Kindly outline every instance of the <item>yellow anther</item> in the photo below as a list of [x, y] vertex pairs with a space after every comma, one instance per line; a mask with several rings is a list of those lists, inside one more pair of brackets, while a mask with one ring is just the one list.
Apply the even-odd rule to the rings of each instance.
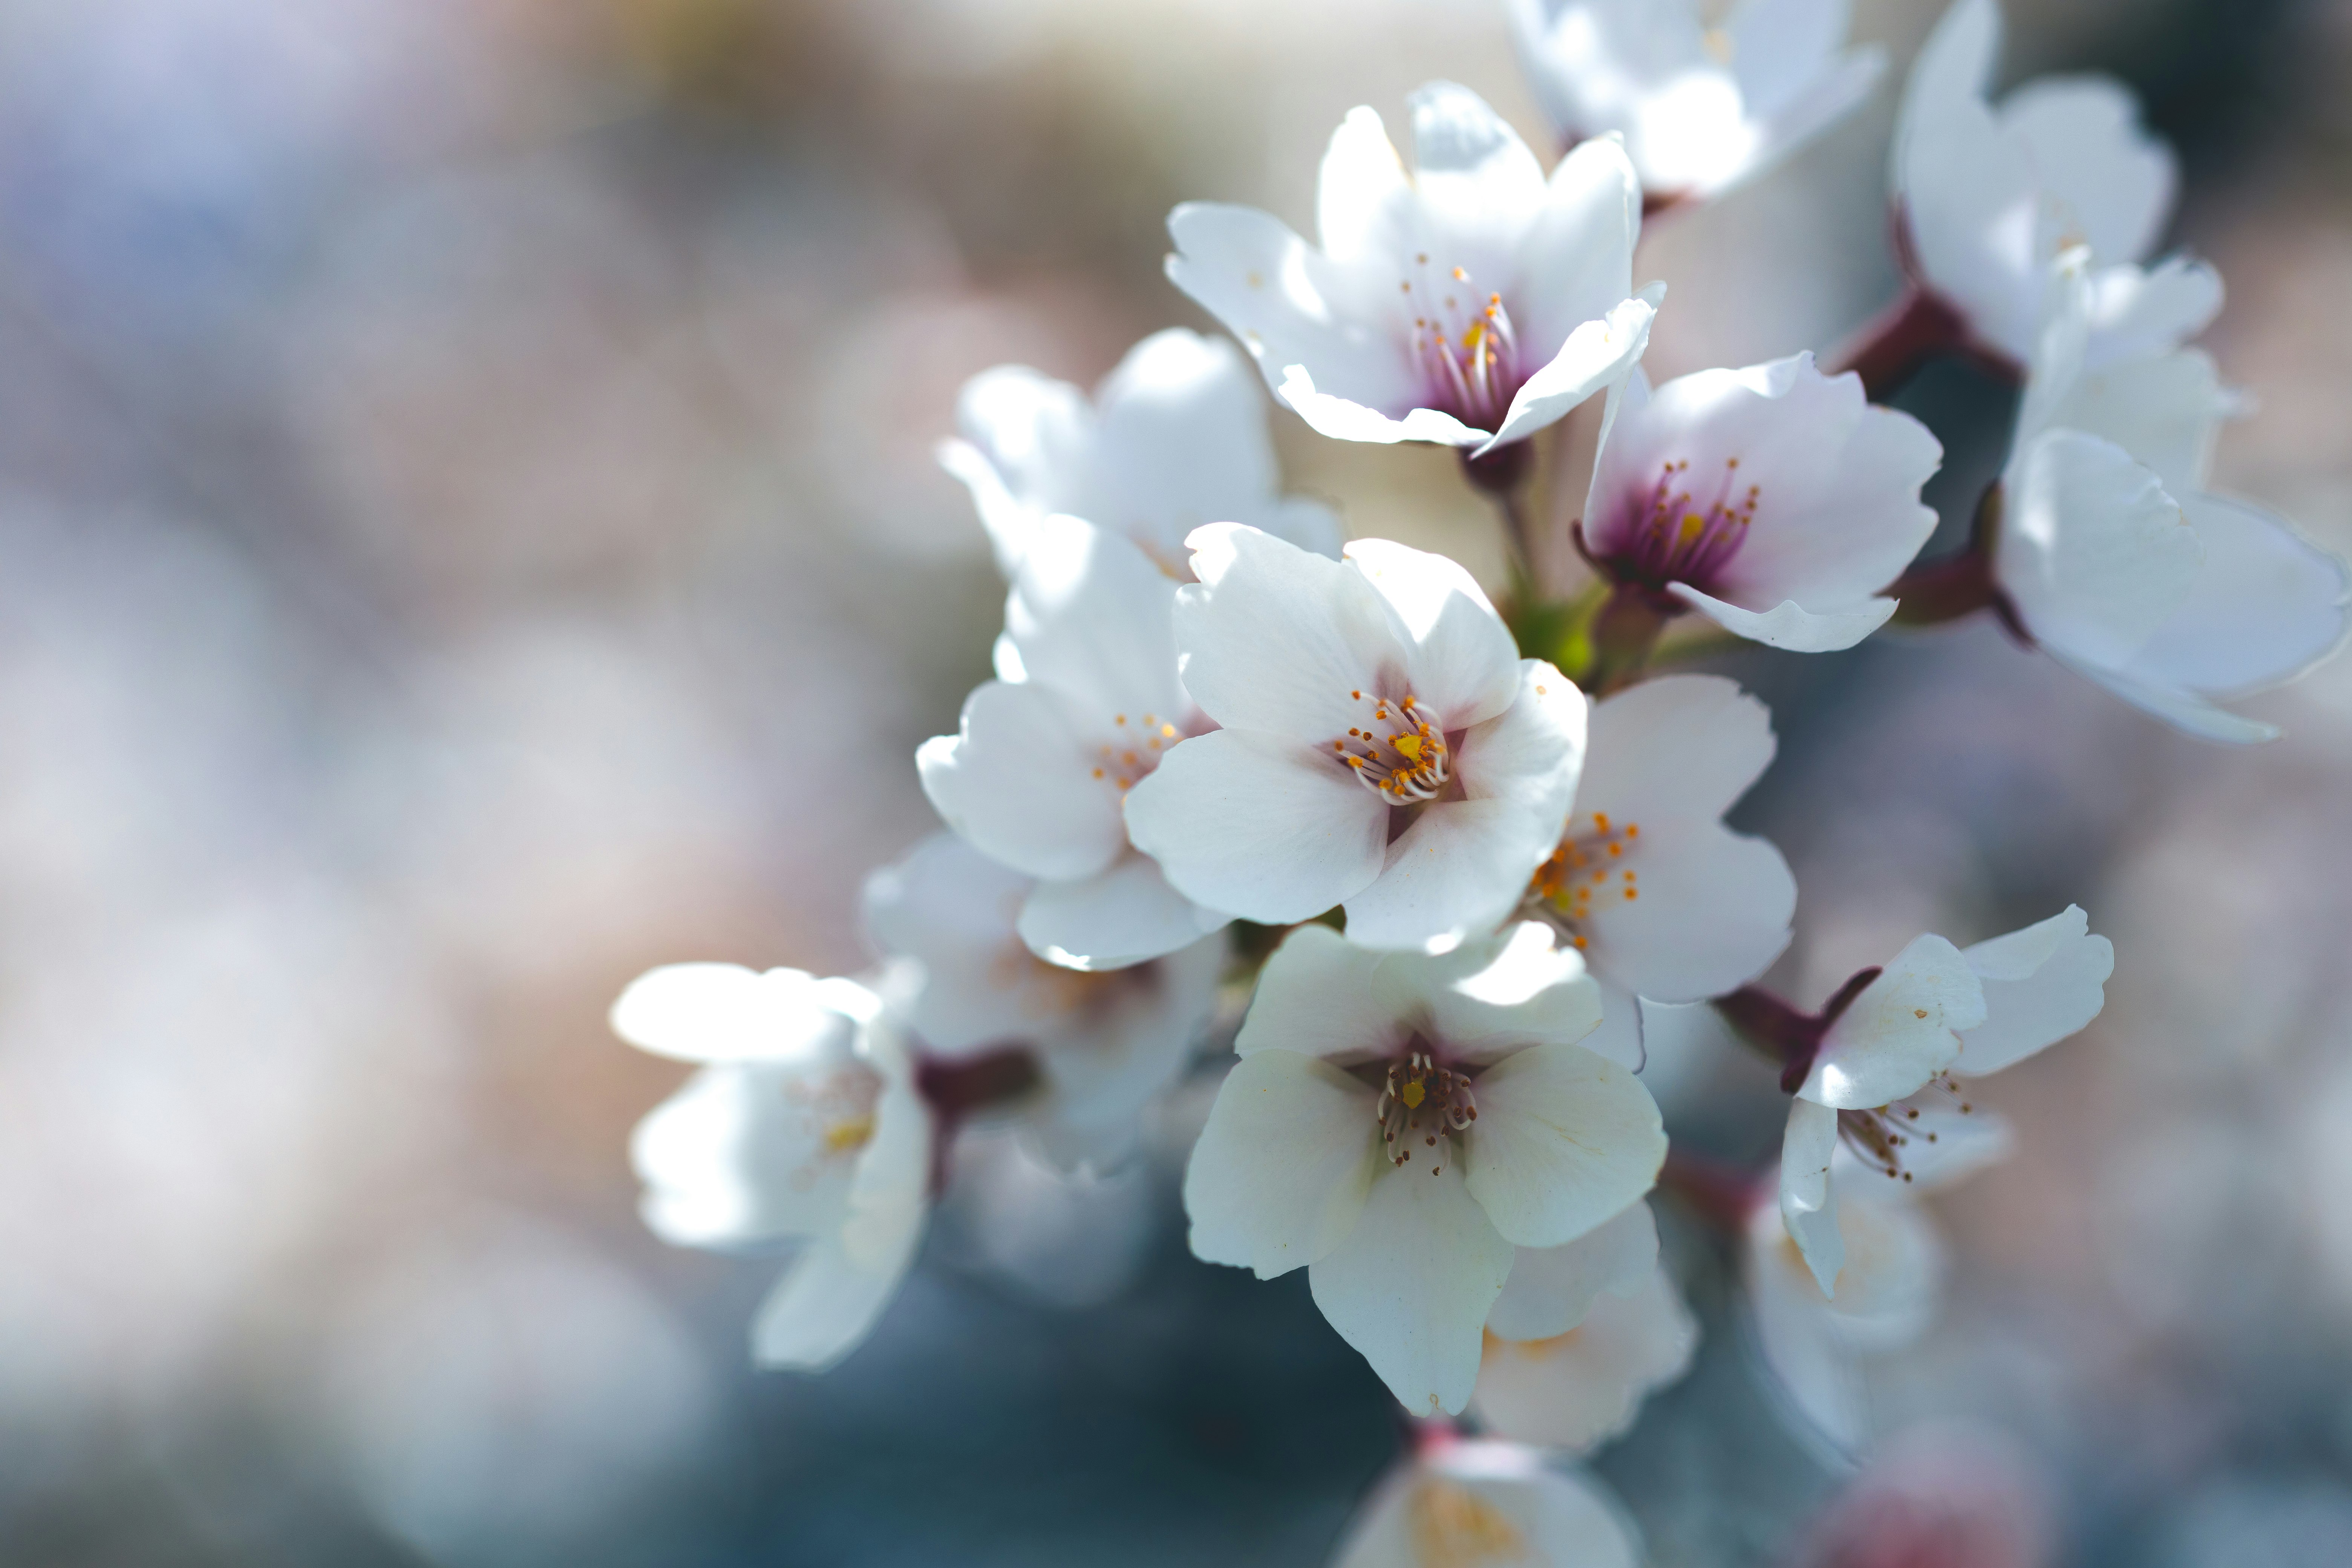
[[835, 1122], [827, 1127], [823, 1137], [826, 1152], [836, 1154], [862, 1148], [872, 1138], [875, 1129], [875, 1119], [869, 1115]]
[[1425, 1088], [1420, 1080], [1410, 1080], [1402, 1088], [1399, 1095], [1400, 1100], [1410, 1109], [1417, 1109], [1423, 1102], [1425, 1097]]
[[1397, 751], [1409, 760], [1417, 763], [1421, 760], [1424, 742], [1416, 735], [1402, 735], [1395, 738], [1393, 743]]

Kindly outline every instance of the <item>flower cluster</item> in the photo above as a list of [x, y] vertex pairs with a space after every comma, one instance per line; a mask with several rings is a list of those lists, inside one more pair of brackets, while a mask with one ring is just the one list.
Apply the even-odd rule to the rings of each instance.
[[[623, 1038], [702, 1067], [637, 1134], [648, 1224], [686, 1245], [803, 1244], [751, 1336], [761, 1363], [821, 1369], [866, 1333], [914, 1256], [960, 1127], [996, 1121], [1065, 1171], [1129, 1160], [1180, 1082], [1223, 1071], [1181, 1181], [1193, 1253], [1269, 1279], [1302, 1268], [1319, 1310], [1421, 1426], [1414, 1449], [1350, 1533], [1342, 1562], [1633, 1562], [1630, 1530], [1596, 1484], [1547, 1458], [1606, 1442], [1691, 1363], [1699, 1330], [1658, 1216], [1726, 1238], [1775, 1382], [1811, 1426], [1848, 1445], [1867, 1432], [1861, 1359], [1909, 1344], [1933, 1316], [1943, 1256], [1919, 1197], [2001, 1155], [2011, 1137], [1975, 1083], [2084, 1028], [2100, 1013], [2115, 954], [2078, 907], [1969, 948], [1921, 934], [1807, 1011], [1757, 984], [1793, 940], [1799, 888], [1780, 851], [1725, 821], [1776, 754], [1770, 711], [1730, 678], [1663, 669], [1695, 647], [1835, 653], [1896, 626], [1994, 616], [2021, 642], [2195, 736], [2244, 742], [2276, 732], [2218, 705], [2289, 679], [2342, 639], [2346, 567], [2265, 512], [2204, 489], [2217, 426], [2241, 406], [2190, 337], [2218, 310], [2220, 280], [2194, 260], [2144, 265], [2172, 194], [2171, 163], [2114, 84], [2070, 79], [1985, 100], [1999, 31], [1993, 0], [1958, 0], [1914, 68], [1894, 161], [1906, 297], [1847, 352], [1652, 379], [1642, 364], [1664, 289], [1633, 284], [1643, 223], [1748, 181], [1858, 102], [1881, 72], [1832, 0], [1750, 0], [1714, 30], [1688, 0], [1510, 0], [1519, 47], [1569, 150], [1550, 169], [1480, 97], [1442, 81], [1412, 96], [1410, 169], [1369, 107], [1347, 115], [1321, 163], [1314, 245], [1265, 212], [1201, 203], [1173, 211], [1168, 276], [1240, 344], [1170, 330], [1139, 343], [1094, 395], [1017, 366], [976, 376], [940, 460], [969, 487], [1008, 588], [993, 672], [914, 762], [944, 829], [869, 879], [863, 910], [877, 964], [856, 981], [684, 963], [640, 978], [613, 1011]], [[1247, 353], [1276, 401], [1327, 437], [1452, 446], [1518, 552], [1502, 603], [1444, 556], [1343, 531], [1322, 503], [1283, 495]], [[1700, 1003], [1772, 1063], [1789, 1104], [1777, 1178], [1675, 1151], [1643, 1076], [1647, 1017]], [[2011, 451], [1958, 551], [1923, 564], [1939, 441], [1884, 398], [1926, 357], [1948, 352], [2022, 384]], [[1587, 568], [1564, 590], [1540, 576], [1548, 530]], [[1573, 524], [1545, 487], [1590, 462]]]

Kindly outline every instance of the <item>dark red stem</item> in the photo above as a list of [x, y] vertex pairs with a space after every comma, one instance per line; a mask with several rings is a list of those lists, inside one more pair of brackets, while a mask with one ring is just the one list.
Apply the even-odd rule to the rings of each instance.
[[1907, 627], [1945, 624], [1984, 610], [1992, 612], [2018, 642], [2031, 649], [2034, 645], [2009, 596], [1998, 583], [1993, 567], [2002, 507], [2002, 492], [1998, 482], [1987, 489], [1976, 511], [1969, 541], [1958, 551], [1937, 561], [1915, 564], [1885, 591], [1900, 602], [1892, 620]]
[[1035, 1058], [1027, 1048], [1016, 1046], [999, 1048], [971, 1057], [950, 1059], [924, 1056], [915, 1065], [914, 1082], [918, 1093], [932, 1112], [931, 1187], [935, 1195], [944, 1188], [947, 1175], [946, 1152], [961, 1123], [977, 1110], [1017, 1100], [1031, 1092], [1042, 1080]]
[[1794, 1094], [1809, 1074], [1822, 1040], [1832, 1025], [1884, 970], [1873, 965], [1852, 975], [1817, 1013], [1805, 1013], [1771, 993], [1754, 985], [1746, 985], [1714, 1002], [1717, 1012], [1743, 1040], [1781, 1066], [1780, 1086], [1784, 1093]]
[[1866, 395], [1873, 403], [1885, 403], [1934, 356], [1964, 349], [1969, 341], [1966, 321], [1957, 310], [1921, 285], [1909, 285], [1903, 296], [1865, 326], [1832, 358], [1829, 374], [1858, 373]]
[[1669, 1150], [1659, 1176], [1659, 1185], [1672, 1193], [1698, 1215], [1736, 1237], [1744, 1230], [1749, 1215], [1762, 1198], [1766, 1174], [1673, 1147]]

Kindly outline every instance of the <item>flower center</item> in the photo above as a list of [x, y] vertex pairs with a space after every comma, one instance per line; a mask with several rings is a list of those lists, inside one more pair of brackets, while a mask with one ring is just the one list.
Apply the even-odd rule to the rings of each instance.
[[1176, 723], [1147, 712], [1137, 724], [1127, 714], [1115, 715], [1113, 738], [1100, 745], [1092, 777], [1111, 782], [1122, 795], [1156, 769], [1166, 749], [1183, 737]]
[[1433, 1175], [1442, 1171], [1446, 1150], [1440, 1143], [1467, 1131], [1478, 1116], [1468, 1074], [1438, 1065], [1428, 1052], [1414, 1049], [1403, 1061], [1389, 1066], [1376, 1108], [1376, 1120], [1382, 1130], [1384, 1147], [1393, 1167], [1409, 1164], [1416, 1146], [1429, 1152]]
[[1710, 499], [1700, 500], [1706, 483], [1690, 479], [1688, 459], [1666, 462], [1612, 565], [1653, 587], [1677, 581], [1700, 585], [1708, 581], [1735, 557], [1757, 512], [1761, 487], [1752, 483], [1741, 489], [1738, 484], [1738, 458], [1727, 458]]
[[1528, 896], [1531, 913], [1559, 930], [1580, 951], [1589, 945], [1585, 927], [1598, 906], [1635, 901], [1639, 896], [1636, 870], [1624, 863], [1637, 845], [1641, 830], [1638, 823], [1613, 824], [1607, 813], [1592, 813], [1588, 832], [1570, 832], [1532, 877]]
[[876, 1129], [876, 1108], [882, 1086], [879, 1075], [861, 1062], [852, 1062], [820, 1077], [789, 1079], [782, 1086], [783, 1096], [802, 1121], [812, 1157], [793, 1172], [789, 1179], [794, 1190], [806, 1191], [853, 1158], [870, 1142]]
[[1412, 321], [1410, 338], [1414, 363], [1423, 379], [1424, 405], [1453, 414], [1466, 425], [1490, 430], [1496, 428], [1525, 377], [1520, 367], [1518, 341], [1500, 294], [1489, 291], [1481, 298], [1468, 272], [1461, 267], [1433, 268], [1426, 252], [1416, 257], [1414, 272], [1402, 279], [1401, 291]]
[[[1905, 1167], [1906, 1152], [1916, 1142], [1937, 1143], [1939, 1135], [1931, 1130], [1921, 1132], [1915, 1125], [1920, 1117], [1919, 1095], [1876, 1109], [1839, 1110], [1839, 1134], [1864, 1164], [1892, 1179], [1912, 1182], [1915, 1174]], [[1963, 1098], [1961, 1085], [1948, 1073], [1932, 1079], [1919, 1094], [1937, 1096], [1949, 1101], [1961, 1115], [1973, 1114], [1973, 1105]]]
[[1155, 960], [1111, 970], [1082, 971], [1042, 960], [1016, 938], [1004, 943], [996, 954], [992, 977], [1000, 990], [1016, 994], [1021, 1006], [1041, 1028], [1050, 1020], [1082, 1032], [1102, 1022], [1129, 998], [1152, 992], [1160, 984], [1161, 967]]
[[1440, 1568], [1476, 1568], [1480, 1564], [1527, 1562], [1526, 1541], [1507, 1515], [1463, 1486], [1433, 1477], [1415, 1489], [1409, 1505], [1410, 1531], [1416, 1561]]
[[1347, 739], [1331, 742], [1335, 754], [1368, 787], [1394, 805], [1414, 805], [1435, 798], [1451, 777], [1451, 752], [1437, 719], [1409, 694], [1393, 701], [1355, 689], [1350, 698], [1359, 704], [1369, 704], [1371, 711], [1364, 725], [1349, 727]]

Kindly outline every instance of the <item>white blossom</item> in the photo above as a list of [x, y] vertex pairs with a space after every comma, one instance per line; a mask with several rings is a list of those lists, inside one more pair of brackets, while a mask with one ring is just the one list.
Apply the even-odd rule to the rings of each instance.
[[1659, 1261], [1654, 1216], [1643, 1202], [1577, 1241], [1549, 1250], [1522, 1249], [1503, 1292], [1490, 1310], [1480, 1369], [1469, 1408], [1489, 1431], [1510, 1439], [1584, 1453], [1625, 1431], [1648, 1394], [1683, 1375], [1697, 1345], [1698, 1327], [1678, 1288]]
[[1035, 895], [1032, 881], [992, 860], [951, 835], [940, 832], [866, 879], [863, 902], [867, 931], [883, 952], [914, 964], [884, 988], [891, 1007], [926, 1058], [956, 1062], [999, 1051], [1025, 1052], [1038, 1076], [1035, 1086], [989, 1112], [1014, 1120], [1047, 1160], [1064, 1169], [1113, 1165], [1131, 1152], [1148, 1106], [1180, 1076], [1212, 1018], [1225, 960], [1223, 941], [1213, 936], [1152, 960], [1098, 973], [1076, 971], [1036, 958], [1016, 931], [1019, 915]]
[[2178, 343], [2201, 330], [2220, 310], [2221, 280], [2208, 266], [2176, 258], [2145, 273], [2137, 268], [2163, 233], [2179, 177], [2170, 150], [2142, 130], [2130, 89], [2107, 77], [2045, 78], [2015, 89], [1997, 107], [1986, 100], [2000, 43], [2000, 15], [1995, 0], [1958, 0], [1937, 26], [1914, 65], [1897, 132], [1893, 173], [1912, 267], [1920, 283], [1961, 317], [1973, 341], [2021, 366], [2034, 350], [2053, 262], [2066, 250], [2086, 246], [2100, 268], [2093, 277], [2092, 357], [2095, 363]]
[[1583, 751], [1586, 713], [1582, 694], [1547, 662], [1520, 658], [1510, 634], [1474, 581], [1453, 561], [1382, 541], [1353, 541], [1335, 563], [1243, 527], [1218, 524], [1191, 539], [1200, 583], [1178, 590], [1175, 622], [1185, 689], [1219, 728], [1181, 743], [1127, 795], [1127, 825], [1137, 847], [1158, 860], [1173, 888], [1198, 903], [1268, 923], [1292, 923], [1344, 905], [1349, 939], [1374, 946], [1438, 949], [1494, 930], [1513, 910], [1563, 830]]
[[935, 737], [919, 750], [916, 760], [925, 792], [948, 825], [980, 851], [1036, 880], [1020, 906], [1018, 931], [1034, 952], [1072, 968], [1112, 969], [1189, 947], [1231, 918], [1176, 892], [1155, 862], [1130, 845], [1122, 806], [1129, 791], [1153, 772], [1183, 737], [1210, 728], [1179, 679], [1173, 616], [1178, 584], [1126, 540], [1076, 517], [1054, 516], [1035, 523], [1008, 595], [1002, 664], [1013, 678], [988, 681], [967, 698], [957, 735]]
[[1088, 399], [1084, 390], [1023, 365], [998, 366], [975, 376], [963, 388], [957, 411], [961, 437], [940, 444], [940, 463], [969, 488], [1003, 572], [1013, 576], [1037, 525], [1055, 513], [1080, 516], [1128, 540], [1172, 577], [1190, 575], [1183, 539], [1198, 525], [1221, 520], [1246, 523], [1319, 553], [1337, 556], [1342, 540], [1338, 520], [1320, 501], [1283, 496], [1258, 379], [1231, 342], [1170, 328], [1138, 342]]
[[1234, 205], [1191, 202], [1171, 214], [1170, 278], [1242, 340], [1280, 399], [1325, 436], [1363, 441], [1427, 440], [1480, 452], [1532, 435], [1626, 373], [1643, 353], [1663, 285], [1633, 293], [1630, 271], [1642, 206], [1638, 179], [1615, 137], [1587, 142], [1562, 159], [1549, 180], [1519, 136], [1472, 91], [1437, 81], [1412, 97], [1416, 170], [1409, 174], [1374, 110], [1356, 108], [1334, 134], [1319, 171], [1317, 248], [1267, 213]]
[[1843, 1160], [1918, 1189], [1950, 1182], [1999, 1157], [2008, 1145], [2008, 1128], [1968, 1099], [1966, 1081], [2010, 1066], [2081, 1030], [2099, 1013], [2114, 961], [2112, 942], [2089, 931], [2086, 912], [2072, 905], [2056, 916], [1961, 951], [1937, 935], [1920, 936], [1867, 985], [1833, 1021], [1791, 1108], [1783, 1143], [1780, 1207], [1788, 1232], [1805, 1257], [1822, 1292], [1834, 1295], [1845, 1253], [1834, 1169]]
[[727, 963], [684, 963], [655, 969], [630, 984], [612, 1008], [612, 1026], [624, 1040], [659, 1056], [702, 1064], [682, 1088], [639, 1123], [631, 1142], [633, 1163], [646, 1187], [642, 1212], [654, 1231], [673, 1244], [733, 1249], [801, 1239], [799, 1255], [758, 1310], [751, 1331], [752, 1353], [760, 1364], [821, 1372], [864, 1340], [911, 1264], [927, 1217], [932, 1120], [916, 1090], [906, 1049], [874, 994], [857, 984], [782, 968], [761, 973]]
[[1426, 1443], [1383, 1479], [1346, 1530], [1331, 1568], [1482, 1568], [1487, 1564], [1542, 1564], [1546, 1568], [1635, 1568], [1642, 1559], [1638, 1539], [1621, 1509], [1597, 1480], [1580, 1471], [1549, 1468], [1536, 1451], [1513, 1443], [1439, 1438]]
[[1738, 636], [1795, 651], [1831, 651], [1852, 647], [1885, 623], [1896, 604], [1882, 595], [1935, 531], [1937, 514], [1919, 501], [1919, 489], [1941, 464], [1941, 446], [1916, 419], [1867, 403], [1858, 375], [1823, 376], [1807, 353], [1763, 365], [1696, 373], [1652, 389], [1638, 370], [1611, 395], [1580, 534], [1582, 549], [1610, 581], [1649, 594], [1662, 614], [1695, 609]]
[[1744, 1273], [1755, 1342], [1773, 1382], [1803, 1418], [1843, 1450], [1853, 1451], [1868, 1436], [1866, 1361], [1910, 1348], [1925, 1334], [1937, 1314], [1948, 1266], [1946, 1249], [1930, 1218], [1899, 1189], [1892, 1191], [1842, 1165], [1838, 1196], [1846, 1242], [1832, 1296], [1825, 1296], [1814, 1264], [1792, 1239], [1780, 1209], [1768, 1202], [1754, 1208], [1746, 1234]]
[[1850, 0], [1743, 0], [1712, 26], [1696, 0], [1509, 0], [1508, 11], [1518, 52], [1538, 100], [1564, 141], [1575, 142], [1610, 132], [1620, 133], [1652, 204], [1718, 195], [1759, 174], [1850, 111], [1873, 88], [1885, 67], [1884, 51], [1872, 47], [1844, 50]]
[[2245, 742], [2275, 738], [2276, 729], [2217, 706], [2292, 679], [2341, 646], [2351, 580], [2343, 559], [2307, 542], [2289, 523], [2260, 508], [2204, 491], [2215, 436], [2237, 405], [2201, 351], [2171, 348], [2098, 367], [2088, 359], [2096, 307], [2095, 284], [2079, 250], [2063, 258], [2053, 273], [2051, 314], [2033, 356], [2000, 492], [1992, 578], [2021, 628], [2050, 656], [2181, 731], [2210, 740]]
[[1644, 680], [1593, 706], [1588, 753], [1567, 831], [1532, 883], [1528, 912], [1554, 925], [1583, 956], [1603, 995], [1604, 1021], [1585, 1046], [1638, 1070], [1644, 1062], [1639, 998], [1665, 1003], [1690, 1003], [1723, 994], [1757, 977], [1790, 941], [1797, 888], [1786, 860], [1770, 843], [1727, 829], [1721, 817], [1768, 766], [1776, 750], [1768, 709], [1721, 677], [1680, 675]]
[[1506, 937], [1468, 943], [1444, 956], [1370, 952], [1318, 925], [1296, 930], [1268, 963], [1235, 1046], [1240, 1058], [1222, 1087], [1187, 1171], [1184, 1195], [1196, 1255], [1273, 1277], [1306, 1265], [1317, 1305], [1416, 1415], [1460, 1412], [1476, 1379], [1484, 1327], [1524, 1250], [1559, 1247], [1590, 1233], [1643, 1197], [1654, 1182], [1666, 1146], [1654, 1103], [1630, 1072], [1576, 1044], [1599, 1020], [1598, 994], [1572, 950], [1556, 948], [1546, 927], [1528, 921]]

